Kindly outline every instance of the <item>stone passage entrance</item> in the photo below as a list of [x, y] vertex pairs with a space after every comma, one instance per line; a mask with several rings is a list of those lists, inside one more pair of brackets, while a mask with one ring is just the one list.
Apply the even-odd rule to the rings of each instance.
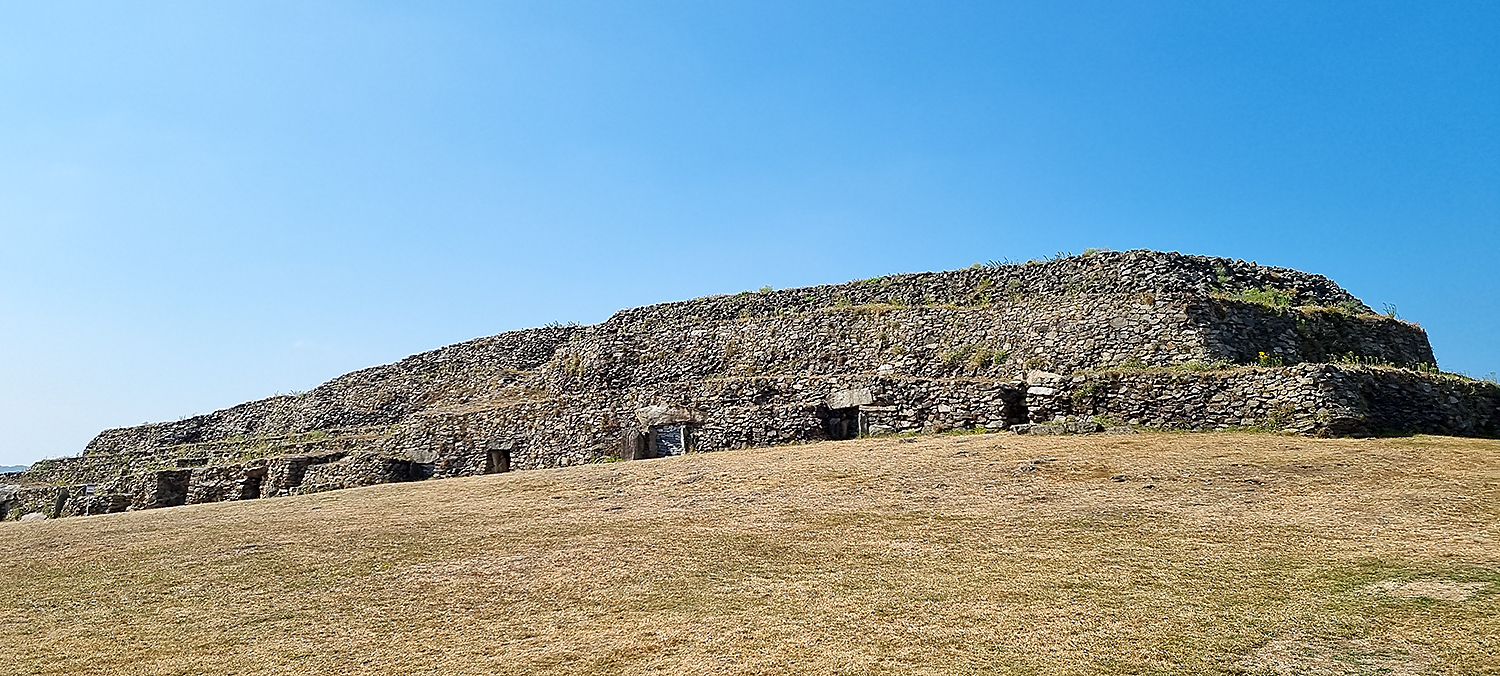
[[507, 472], [511, 470], [511, 456], [514, 446], [514, 442], [501, 442], [492, 440], [487, 446], [485, 473], [489, 474]]
[[830, 440], [843, 440], [856, 438], [861, 433], [860, 410], [858, 406], [842, 408], [829, 409], [824, 418], [825, 433]]
[[245, 476], [240, 483], [240, 494], [239, 499], [244, 500], [260, 498], [262, 493], [262, 485], [267, 472], [265, 468], [256, 468], [246, 472]]
[[680, 455], [691, 450], [691, 435], [689, 427], [683, 424], [652, 426], [650, 434], [650, 453], [652, 457], [662, 457]]
[[820, 416], [823, 420], [824, 432], [828, 439], [835, 440], [851, 439], [866, 431], [866, 426], [862, 418], [860, 407], [875, 402], [870, 388], [857, 388], [833, 392], [829, 395], [824, 404], [819, 407]]
[[157, 472], [157, 484], [152, 507], [162, 507], [179, 506], [186, 503], [191, 472], [190, 470], [168, 470]]

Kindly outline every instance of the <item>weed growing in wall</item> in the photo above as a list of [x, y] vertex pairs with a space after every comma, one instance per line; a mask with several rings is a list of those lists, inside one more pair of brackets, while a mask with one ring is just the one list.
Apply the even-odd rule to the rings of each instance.
[[1101, 414], [1099, 415], [1092, 415], [1088, 419], [1106, 428], [1115, 427], [1123, 427], [1127, 426], [1126, 422], [1120, 418], [1112, 415]]
[[1356, 316], [1364, 313], [1363, 305], [1357, 300], [1350, 299], [1339, 302], [1335, 307], [1344, 314], [1350, 316]]
[[1070, 398], [1075, 409], [1081, 409], [1092, 405], [1094, 398], [1105, 389], [1104, 383], [1097, 381], [1088, 381], [1076, 388], [1071, 393]]
[[1374, 356], [1361, 355], [1351, 352], [1331, 358], [1330, 363], [1342, 365], [1377, 366], [1395, 366], [1388, 361], [1382, 358]]
[[1222, 263], [1216, 262], [1213, 264], [1217, 285], [1220, 290], [1227, 290], [1233, 281], [1227, 269]]
[[973, 371], [980, 371], [1005, 362], [1009, 357], [1009, 352], [973, 344], [963, 344], [943, 353], [940, 357], [944, 365], [950, 368], [963, 364]]
[[1275, 309], [1283, 309], [1291, 307], [1294, 297], [1291, 293], [1283, 290], [1266, 287], [1260, 288], [1250, 288], [1244, 289], [1235, 294], [1231, 294], [1227, 298], [1258, 304]]

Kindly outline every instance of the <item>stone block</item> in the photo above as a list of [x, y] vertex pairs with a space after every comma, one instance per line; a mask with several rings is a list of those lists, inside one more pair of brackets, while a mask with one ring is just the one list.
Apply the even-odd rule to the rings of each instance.
[[857, 388], [836, 391], [828, 395], [826, 402], [827, 407], [831, 409], [840, 409], [871, 404], [874, 400], [872, 392], [869, 388]]

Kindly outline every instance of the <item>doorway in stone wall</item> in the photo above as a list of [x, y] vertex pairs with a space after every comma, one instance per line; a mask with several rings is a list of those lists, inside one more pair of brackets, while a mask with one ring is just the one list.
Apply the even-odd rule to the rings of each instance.
[[859, 406], [853, 406], [844, 408], [826, 409], [824, 416], [824, 430], [829, 440], [844, 440], [856, 438], [861, 431]]
[[257, 499], [261, 497], [262, 482], [263, 478], [259, 476], [248, 476], [240, 482], [240, 494], [238, 499], [242, 500]]
[[153, 507], [165, 507], [178, 506], [186, 504], [191, 473], [190, 469], [179, 471], [159, 471], [156, 476], [157, 482], [153, 503]]
[[512, 452], [514, 446], [513, 442], [492, 442], [486, 446], [486, 457], [485, 474], [509, 472], [511, 468]]
[[683, 424], [658, 425], [651, 428], [649, 438], [649, 452], [652, 457], [663, 457], [681, 455], [691, 450], [691, 433], [689, 427]]

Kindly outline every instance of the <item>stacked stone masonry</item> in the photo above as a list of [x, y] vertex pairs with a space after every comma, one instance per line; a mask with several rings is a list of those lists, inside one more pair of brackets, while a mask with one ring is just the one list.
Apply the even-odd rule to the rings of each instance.
[[840, 438], [957, 429], [1022, 430], [1057, 421], [1084, 421], [1045, 430], [1145, 427], [1200, 430], [1246, 427], [1321, 435], [1421, 432], [1469, 435], [1500, 434], [1500, 386], [1437, 372], [1427, 335], [1413, 324], [1380, 315], [1323, 276], [1227, 259], [1135, 250], [948, 272], [899, 275], [835, 285], [715, 297], [623, 310], [598, 326], [533, 328], [472, 340], [336, 378], [304, 394], [268, 398], [185, 420], [103, 431], [78, 456], [42, 461], [27, 472], [0, 476], [0, 517], [14, 519], [31, 512], [62, 516], [279, 496], [385, 483]]

